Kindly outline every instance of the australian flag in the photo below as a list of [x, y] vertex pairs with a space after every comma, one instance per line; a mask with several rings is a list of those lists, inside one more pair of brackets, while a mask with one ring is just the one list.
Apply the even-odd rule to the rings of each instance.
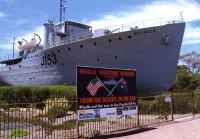
[[92, 79], [87, 86], [87, 89], [92, 96], [94, 96], [97, 92], [99, 88], [103, 87], [103, 83], [96, 77], [97, 78]]
[[129, 92], [129, 88], [128, 84], [125, 79], [122, 78], [119, 82], [118, 87], [120, 87], [121, 91], [125, 94], [128, 94]]

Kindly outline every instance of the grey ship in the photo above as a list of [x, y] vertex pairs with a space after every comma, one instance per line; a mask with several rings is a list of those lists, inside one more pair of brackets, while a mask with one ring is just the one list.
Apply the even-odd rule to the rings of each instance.
[[[61, 21], [56, 24], [50, 21], [44, 24], [44, 45], [37, 43], [39, 36], [35, 34], [38, 38], [33, 38], [32, 41], [25, 44], [19, 41], [19, 55], [16, 57], [8, 59], [1, 59], [0, 63], [3, 65], [0, 68], [0, 85], [23, 86], [37, 86], [63, 84], [65, 83], [69, 85], [76, 85], [76, 65], [125, 69], [137, 69], [137, 87], [138, 91], [163, 91], [168, 90], [171, 86], [175, 77], [178, 60], [184, 32], [185, 28], [185, 24], [180, 15], [180, 19], [173, 20], [170, 19], [167, 21], [163, 19], [147, 20], [133, 23], [114, 26], [96, 30], [92, 30], [92, 27], [88, 25], [73, 21]], [[61, 12], [62, 14], [62, 8], [60, 6]], [[60, 2], [62, 7], [62, 2], [62, 0]]]

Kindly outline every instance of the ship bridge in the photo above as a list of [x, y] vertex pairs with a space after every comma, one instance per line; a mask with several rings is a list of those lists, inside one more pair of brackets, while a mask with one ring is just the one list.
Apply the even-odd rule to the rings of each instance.
[[81, 23], [73, 21], [67, 20], [69, 21], [66, 21], [55, 24], [54, 25], [52, 21], [50, 21], [44, 24], [45, 30], [45, 41], [44, 39], [45, 45], [46, 47], [51, 46], [56, 46], [57, 42], [62, 39], [66, 37], [73, 36], [79, 34], [86, 33], [86, 32], [90, 34], [92, 33], [92, 27], [88, 25]]
[[84, 24], [72, 21], [67, 21], [54, 25], [54, 29], [57, 35], [65, 37], [74, 35], [79, 34], [83, 32], [90, 31], [92, 31], [92, 27]]

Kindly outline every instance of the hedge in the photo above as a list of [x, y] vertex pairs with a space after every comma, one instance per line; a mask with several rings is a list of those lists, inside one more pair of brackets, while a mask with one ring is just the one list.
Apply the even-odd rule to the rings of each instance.
[[32, 87], [20, 86], [16, 87], [10, 86], [0, 87], [0, 101], [2, 101], [8, 104], [19, 103], [26, 103], [43, 102], [47, 100], [47, 99], [60, 98], [65, 98], [69, 101], [75, 101], [76, 99], [76, 87], [74, 86], [56, 85], [54, 86], [50, 86]]
[[[174, 114], [184, 114], [193, 112], [193, 100], [194, 102], [194, 113], [200, 113], [200, 92], [194, 92], [194, 93], [192, 97], [192, 93], [181, 93], [173, 94], [173, 104]], [[139, 109], [140, 114], [154, 114], [165, 113], [170, 114], [171, 112], [171, 107], [170, 103], [166, 103], [165, 100], [165, 96], [163, 95], [159, 95], [154, 97], [154, 100], [139, 99], [139, 105], [140, 111]]]

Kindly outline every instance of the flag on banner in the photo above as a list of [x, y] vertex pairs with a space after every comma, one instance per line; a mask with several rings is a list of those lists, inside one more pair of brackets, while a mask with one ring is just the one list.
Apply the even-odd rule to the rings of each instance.
[[129, 92], [129, 87], [125, 79], [122, 78], [119, 83], [118, 85], [121, 89], [123, 92], [123, 93], [128, 94]]
[[87, 87], [88, 92], [89, 91], [92, 96], [94, 96], [97, 92], [99, 88], [103, 87], [103, 84], [97, 77], [95, 78], [89, 82], [89, 83]]

